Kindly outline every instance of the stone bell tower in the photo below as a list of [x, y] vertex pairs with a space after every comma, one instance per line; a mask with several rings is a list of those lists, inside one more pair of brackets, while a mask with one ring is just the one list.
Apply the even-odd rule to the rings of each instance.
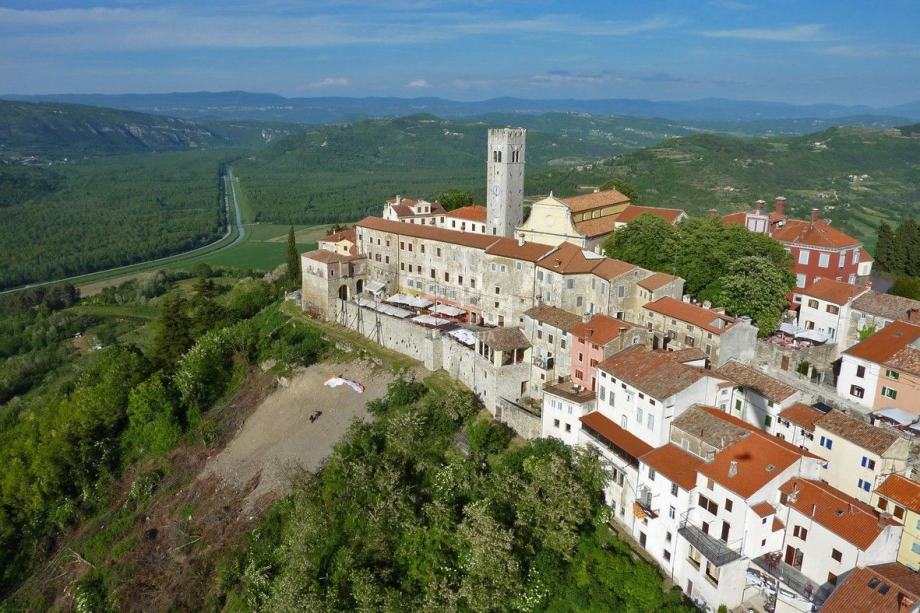
[[524, 174], [526, 129], [522, 128], [498, 128], [489, 130], [488, 137], [487, 189], [487, 233], [500, 236], [514, 237], [516, 228], [523, 223]]

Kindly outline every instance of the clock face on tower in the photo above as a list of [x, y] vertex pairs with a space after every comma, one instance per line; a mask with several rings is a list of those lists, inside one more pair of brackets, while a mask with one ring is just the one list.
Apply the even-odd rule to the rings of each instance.
[[492, 194], [495, 196], [499, 196], [501, 193], [501, 187], [498, 185], [493, 185], [492, 190]]

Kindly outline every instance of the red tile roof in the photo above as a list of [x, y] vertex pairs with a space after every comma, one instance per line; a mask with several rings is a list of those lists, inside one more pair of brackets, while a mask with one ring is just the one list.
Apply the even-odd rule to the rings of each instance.
[[515, 239], [504, 237], [497, 238], [493, 236], [492, 239], [493, 243], [484, 251], [488, 254], [500, 257], [504, 257], [531, 262], [537, 262], [554, 248], [544, 244], [530, 242], [526, 242], [522, 245]]
[[742, 363], [732, 359], [714, 371], [715, 375], [732, 381], [739, 385], [753, 390], [765, 398], [779, 404], [796, 393], [796, 389], [776, 379], [758, 371]]
[[791, 479], [779, 487], [780, 492], [786, 495], [783, 504], [810, 518], [818, 524], [864, 551], [871, 546], [887, 526], [896, 525], [893, 521], [883, 518], [870, 506], [821, 481], [798, 478]]
[[874, 426], [861, 419], [838, 410], [834, 409], [823, 415], [816, 420], [815, 425], [841, 437], [881, 457], [899, 438], [895, 432]]
[[916, 348], [912, 346], [908, 346], [901, 349], [891, 356], [885, 363], [885, 365], [892, 368], [897, 371], [908, 372], [915, 375], [920, 375], [920, 349]]
[[558, 199], [562, 202], [574, 213], [620, 204], [629, 203], [628, 197], [614, 189], [610, 189], [564, 198]]
[[776, 513], [776, 510], [770, 503], [763, 501], [752, 506], [751, 508], [758, 516], [763, 517], [768, 517]]
[[738, 212], [729, 214], [722, 216], [721, 220], [723, 225], [729, 226], [738, 225], [745, 226], [748, 213], [744, 211]]
[[711, 479], [742, 497], [747, 498], [753, 495], [803, 457], [804, 452], [794, 447], [790, 448], [779, 443], [779, 439], [758, 431], [752, 431], [716, 453], [713, 460], [700, 468], [699, 473]]
[[589, 273], [602, 262], [603, 257], [590, 257], [580, 248], [568, 242], [563, 242], [538, 261], [538, 266], [560, 274], [566, 274]]
[[356, 223], [356, 227], [386, 232], [398, 235], [433, 240], [476, 248], [484, 249], [496, 242], [496, 237], [486, 235], [450, 230], [427, 225], [415, 224], [386, 220], [372, 215]]
[[679, 363], [661, 352], [654, 352], [640, 345], [632, 345], [598, 364], [597, 368], [647, 394], [653, 398], [662, 401], [683, 390], [706, 376], [702, 370]]
[[320, 249], [300, 254], [302, 258], [307, 258], [311, 260], [326, 263], [347, 262], [364, 256], [347, 255], [324, 249]]
[[656, 448], [642, 456], [640, 460], [685, 490], [690, 491], [696, 484], [697, 468], [704, 463], [702, 459], [688, 452], [673, 444], [669, 444]]
[[884, 564], [857, 568], [851, 571], [820, 608], [821, 613], [852, 613], [865, 611], [875, 613], [901, 613], [914, 610], [914, 606], [920, 599], [920, 573], [896, 562]]
[[581, 422], [612, 444], [634, 458], [638, 459], [653, 449], [651, 446], [619, 426], [599, 412], [595, 411], [579, 418]]
[[824, 278], [817, 281], [807, 288], [799, 291], [803, 295], [816, 298], [822, 300], [838, 305], [844, 305], [869, 290], [869, 288], [852, 285], [845, 282], [827, 278]]
[[810, 432], [814, 432], [816, 420], [824, 415], [821, 411], [802, 403], [796, 403], [780, 412], [779, 417], [799, 426]]
[[485, 223], [487, 219], [487, 206], [473, 204], [455, 209], [447, 213], [447, 216], [455, 218]]
[[864, 247], [860, 247], [860, 263], [867, 262], [872, 262], [875, 260], [868, 251]]
[[426, 216], [444, 214], [446, 210], [437, 202], [430, 203], [430, 213], [415, 213], [410, 207], [414, 206], [423, 201], [404, 197], [398, 197], [387, 201], [387, 203], [394, 212], [400, 217]]
[[635, 327], [634, 325], [623, 320], [602, 314], [594, 314], [588, 322], [580, 322], [572, 327], [569, 332], [577, 338], [601, 346], [603, 346], [618, 338], [622, 329], [624, 332]]
[[659, 272], [657, 272], [638, 282], [638, 285], [648, 290], [653, 292], [670, 283], [675, 280], [679, 279], [679, 277]]
[[680, 209], [641, 206], [637, 205], [631, 205], [617, 217], [617, 223], [627, 223], [633, 220], [640, 215], [647, 214], [661, 218], [673, 224], [677, 222], [686, 213]]
[[910, 479], [896, 474], [891, 474], [875, 491], [876, 493], [892, 500], [916, 512], [920, 512], [920, 484]]
[[339, 242], [345, 240], [356, 242], [356, 232], [354, 228], [349, 228], [325, 236], [317, 240], [323, 242]]
[[585, 237], [595, 237], [607, 234], [614, 231], [619, 218], [616, 214], [609, 214], [601, 217], [579, 221], [574, 223], [577, 230]]
[[581, 316], [550, 305], [539, 305], [527, 310], [524, 314], [533, 319], [567, 332], [573, 327], [582, 322]]
[[592, 270], [593, 274], [607, 280], [611, 280], [629, 272], [638, 269], [635, 265], [624, 261], [610, 258], [603, 258], [597, 266]]
[[[643, 308], [683, 322], [690, 323], [715, 334], [720, 335], [735, 323], [735, 319], [705, 308], [668, 297], [664, 297], [644, 305]], [[721, 323], [722, 327], [716, 326], [717, 321]]]
[[771, 234], [775, 240], [785, 243], [814, 247], [821, 247], [837, 249], [841, 248], [862, 246], [859, 240], [831, 226], [828, 220], [820, 220], [815, 222], [801, 220], [789, 219], [784, 226], [778, 228]]
[[894, 321], [851, 348], [847, 349], [844, 353], [851, 356], [873, 362], [883, 364], [898, 352], [920, 338], [920, 326], [901, 321]]

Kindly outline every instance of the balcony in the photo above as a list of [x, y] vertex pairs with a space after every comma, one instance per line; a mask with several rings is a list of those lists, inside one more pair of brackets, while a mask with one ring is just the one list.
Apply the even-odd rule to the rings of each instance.
[[707, 534], [697, 527], [685, 522], [677, 531], [684, 538], [708, 560], [714, 565], [719, 567], [735, 561], [741, 558], [741, 554], [729, 547], [726, 543]]
[[819, 605], [823, 603], [834, 589], [833, 585], [826, 583], [820, 586], [810, 579], [797, 569], [783, 561], [779, 553], [773, 553], [761, 556], [752, 560], [754, 564], [768, 575], [778, 580], [782, 586], [786, 586], [797, 594], [813, 604]]
[[657, 509], [653, 509], [649, 499], [640, 498], [635, 500], [634, 515], [638, 518], [643, 519], [656, 519], [659, 514]]
[[533, 359], [533, 365], [543, 370], [552, 370], [554, 367], [554, 357], [550, 356], [535, 356]]

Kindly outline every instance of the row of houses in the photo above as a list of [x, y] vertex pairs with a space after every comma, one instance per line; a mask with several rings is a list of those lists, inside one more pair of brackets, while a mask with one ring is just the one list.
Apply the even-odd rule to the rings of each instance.
[[492, 131], [489, 142], [487, 206], [474, 205], [447, 212], [438, 204], [398, 196], [384, 205], [383, 216], [363, 218], [353, 229], [329, 236], [302, 258], [304, 309], [348, 326], [433, 368], [443, 368], [474, 391], [493, 414], [527, 436], [546, 436], [595, 450], [609, 475], [604, 493], [613, 527], [634, 540], [688, 596], [705, 606], [805, 610], [840, 607], [840, 592], [855, 601], [891, 604], [888, 592], [897, 586], [897, 603], [916, 603], [918, 591], [911, 578], [920, 564], [920, 487], [912, 480], [916, 455], [910, 426], [920, 419], [917, 303], [873, 292], [865, 283], [872, 261], [860, 244], [815, 215], [807, 222], [786, 217], [783, 198], [769, 215], [759, 201], [753, 211], [727, 216], [721, 221], [777, 238], [792, 253], [798, 284], [790, 301], [793, 317], [780, 330], [789, 340], [782, 349], [819, 346], [835, 375], [837, 402], [819, 402], [814, 387], [774, 371], [763, 357], [773, 348], [750, 321], [684, 295], [683, 279], [602, 256], [599, 247], [604, 238], [640, 215], [651, 214], [676, 224], [686, 217], [681, 210], [641, 207], [613, 189], [570, 198], [548, 197], [534, 203], [528, 220], [523, 219], [524, 130]]

